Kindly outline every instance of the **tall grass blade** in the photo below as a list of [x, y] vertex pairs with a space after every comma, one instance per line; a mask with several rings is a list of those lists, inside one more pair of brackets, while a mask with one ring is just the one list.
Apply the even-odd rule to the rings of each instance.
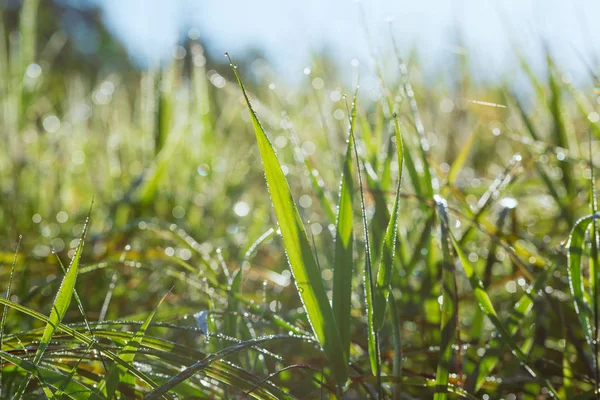
[[372, 373], [376, 376], [377, 382], [377, 390], [381, 393], [381, 372], [379, 346], [378, 334], [374, 326], [374, 299], [375, 281], [373, 275], [371, 255], [371, 246], [369, 237], [369, 233], [367, 213], [365, 202], [360, 161], [357, 148], [355, 135], [351, 134], [351, 139], [353, 143], [354, 153], [357, 166], [357, 174], [361, 204], [361, 211], [365, 240], [365, 257], [364, 278], [365, 294], [367, 317], [367, 328], [369, 360]]
[[313, 331], [331, 364], [332, 372], [337, 383], [342, 386], [348, 378], [348, 360], [347, 355], [342, 346], [335, 316], [330, 305], [321, 277], [321, 273], [315, 259], [303, 224], [293, 199], [286, 179], [273, 148], [252, 107], [249, 99], [237, 70], [230, 58], [230, 62], [241, 90], [247, 103], [263, 163], [267, 184], [275, 212], [280, 228], [289, 264], [295, 279], [296, 286]]
[[397, 237], [397, 230], [399, 215], [399, 207], [403, 168], [403, 149], [404, 149], [402, 136], [396, 116], [394, 114], [394, 123], [398, 163], [398, 184], [394, 204], [385, 234], [384, 240], [381, 244], [381, 257], [377, 273], [377, 278], [374, 296], [374, 328], [380, 330], [383, 325], [385, 313], [390, 287], [396, 247]]
[[348, 142], [343, 166], [339, 192], [339, 197], [337, 213], [334, 253], [333, 286], [332, 309], [336, 316], [342, 344], [344, 351], [349, 355], [351, 323], [350, 325], [351, 308], [352, 280], [354, 268], [353, 251], [353, 226], [354, 222], [353, 213], [353, 197], [354, 187], [352, 169], [353, 145], [352, 137], [356, 122], [357, 90], [354, 95], [350, 120]]

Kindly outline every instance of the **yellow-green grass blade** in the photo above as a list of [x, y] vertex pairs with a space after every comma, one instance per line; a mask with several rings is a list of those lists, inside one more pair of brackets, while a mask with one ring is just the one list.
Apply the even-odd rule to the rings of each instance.
[[396, 117], [394, 115], [394, 123], [398, 163], [398, 184], [393, 208], [391, 213], [390, 218], [381, 247], [381, 256], [377, 273], [377, 278], [374, 295], [374, 328], [380, 330], [383, 325], [386, 307], [389, 294], [397, 240], [397, 230], [399, 215], [399, 206], [403, 167], [403, 140], [399, 125]]
[[[81, 237], [66, 274], [61, 283], [51, 309], [49, 318], [41, 338], [35, 355], [32, 362], [34, 366], [38, 366], [46, 349], [49, 345], [58, 325], [66, 313], [70, 304], [74, 290], [79, 268], [79, 262], [83, 248], [85, 236], [87, 232], [89, 221], [89, 214], [88, 216]], [[29, 373], [17, 391], [16, 398], [22, 397], [33, 374]]]
[[330, 363], [333, 375], [338, 384], [343, 385], [348, 377], [348, 359], [341, 342], [335, 316], [330, 305], [321, 276], [321, 272], [313, 255], [312, 249], [298, 211], [293, 199], [286, 179], [273, 147], [259, 121], [254, 111], [236, 68], [232, 63], [232, 67], [247, 104], [261, 155], [267, 183], [272, 202], [281, 232], [289, 264], [294, 277], [296, 286], [311, 326]]
[[[506, 343], [522, 365], [532, 377], [538, 379], [543, 382], [554, 396], [559, 396], [551, 382], [541, 374], [528, 362], [527, 357], [514, 341], [510, 332], [499, 319], [496, 311], [483, 285], [479, 279], [475, 274], [475, 268], [462, 249], [459, 243], [453, 236], [448, 227], [447, 228], [448, 234], [455, 251], [461, 263], [472, 288], [474, 297], [481, 309], [492, 323], [500, 336], [501, 340]], [[446, 219], [445, 224], [449, 223]]]
[[442, 298], [440, 323], [441, 339], [439, 355], [436, 373], [436, 391], [434, 395], [434, 400], [443, 400], [447, 399], [450, 365], [452, 360], [453, 346], [457, 340], [457, 320], [458, 316], [457, 295], [457, 287], [455, 274], [454, 261], [452, 256], [448, 225], [447, 205], [445, 200], [438, 195], [434, 196], [438, 212], [438, 216], [440, 220], [441, 242], [442, 252], [443, 256], [442, 261]]
[[337, 212], [336, 231], [334, 250], [333, 290], [332, 307], [337, 319], [343, 350], [349, 355], [351, 324], [350, 326], [352, 281], [354, 267], [353, 252], [353, 195], [354, 187], [352, 170], [353, 144], [352, 138], [356, 120], [357, 92], [355, 92], [351, 111], [348, 142], [342, 171]]
[[450, 185], [454, 184], [458, 175], [464, 166], [470, 152], [472, 148], [478, 133], [480, 124], [481, 123], [477, 122], [471, 134], [464, 145], [462, 145], [462, 149], [453, 163], [448, 174], [448, 184]]
[[[168, 294], [168, 292], [159, 302], [152, 312], [149, 314], [133, 337], [128, 341], [126, 345], [119, 350], [118, 356], [124, 363], [131, 364], [133, 363], [137, 350], [141, 344], [148, 327], [160, 305], [164, 300]], [[127, 369], [120, 364], [115, 364], [108, 372], [104, 380], [100, 385], [101, 390], [104, 396], [109, 399], [113, 398], [119, 384], [122, 383], [133, 386], [135, 382], [134, 377], [128, 374]]]

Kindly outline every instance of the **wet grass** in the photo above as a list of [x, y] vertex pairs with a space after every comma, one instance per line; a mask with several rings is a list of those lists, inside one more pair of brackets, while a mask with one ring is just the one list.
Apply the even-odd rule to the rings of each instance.
[[295, 87], [281, 80], [266, 66], [207, 68], [200, 43], [190, 42], [187, 55], [158, 70], [141, 72], [135, 81], [122, 81], [118, 71], [100, 73], [96, 80], [84, 74], [63, 75], [52, 66], [53, 46], [34, 40], [37, 1], [25, 1], [19, 37], [4, 32], [0, 48], [0, 188], [0, 271], [5, 291], [0, 329], [1, 391], [2, 398], [334, 398], [578, 398], [595, 398], [600, 376], [598, 361], [598, 243], [595, 181], [600, 127], [594, 77], [576, 77], [576, 85], [549, 53], [547, 77], [534, 75], [523, 57], [519, 69], [529, 80], [530, 91], [512, 85], [511, 75], [496, 83], [473, 81], [460, 54], [461, 72], [453, 82], [424, 80], [414, 59], [403, 60], [395, 47], [371, 69], [361, 66], [360, 86], [346, 87], [325, 57], [315, 57], [302, 82]]

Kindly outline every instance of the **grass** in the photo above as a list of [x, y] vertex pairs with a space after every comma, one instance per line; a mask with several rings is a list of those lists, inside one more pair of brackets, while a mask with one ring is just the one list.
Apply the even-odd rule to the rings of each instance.
[[[598, 96], [593, 75], [572, 83], [549, 53], [547, 77], [536, 75], [517, 49], [517, 70], [529, 79], [532, 95], [511, 84], [512, 75], [493, 83], [474, 81], [461, 54], [461, 72], [454, 82], [422, 79], [417, 57], [401, 58], [395, 42], [385, 58], [374, 61], [373, 71], [361, 66], [360, 86], [347, 87], [338, 77], [340, 70], [323, 56], [316, 56], [304, 81], [292, 87], [269, 70], [205, 62], [208, 56], [197, 41], [186, 44], [188, 55], [155, 70], [123, 75], [119, 71], [64, 74], [52, 65], [58, 51], [35, 33], [39, 2], [27, 0], [19, 22], [20, 39], [0, 21], [0, 131], [4, 145], [0, 149], [0, 275], [5, 283], [0, 327], [1, 391], [2, 398], [246, 398], [269, 399], [304, 398], [446, 398], [593, 399], [600, 381], [598, 354], [598, 242], [595, 179], [599, 145]], [[350, 106], [343, 94], [354, 93]]]

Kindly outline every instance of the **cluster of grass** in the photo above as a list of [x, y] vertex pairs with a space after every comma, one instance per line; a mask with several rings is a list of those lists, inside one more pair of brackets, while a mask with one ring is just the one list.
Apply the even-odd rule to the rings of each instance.
[[208, 67], [201, 45], [192, 41], [164, 68], [139, 73], [139, 80], [123, 82], [117, 70], [91, 77], [85, 73], [64, 75], [52, 65], [65, 41], [54, 38], [35, 44], [37, 0], [25, 0], [18, 32], [6, 32], [0, 17], [0, 236], [3, 316], [0, 324], [1, 398], [302, 398], [428, 398], [585, 399], [598, 397], [599, 263], [594, 167], [600, 136], [598, 95], [592, 84], [576, 86], [548, 54], [548, 77], [536, 76], [523, 56], [519, 68], [528, 79], [532, 95], [518, 97], [509, 77], [497, 84], [473, 82], [461, 55], [455, 81], [424, 82], [414, 57], [404, 62], [393, 44], [386, 60], [374, 63], [375, 80], [365, 79], [361, 88], [347, 88], [337, 77], [339, 71], [323, 58], [315, 58], [300, 86], [287, 86], [259, 62], [240, 72], [254, 82], [246, 91], [235, 65], [226, 73]]

